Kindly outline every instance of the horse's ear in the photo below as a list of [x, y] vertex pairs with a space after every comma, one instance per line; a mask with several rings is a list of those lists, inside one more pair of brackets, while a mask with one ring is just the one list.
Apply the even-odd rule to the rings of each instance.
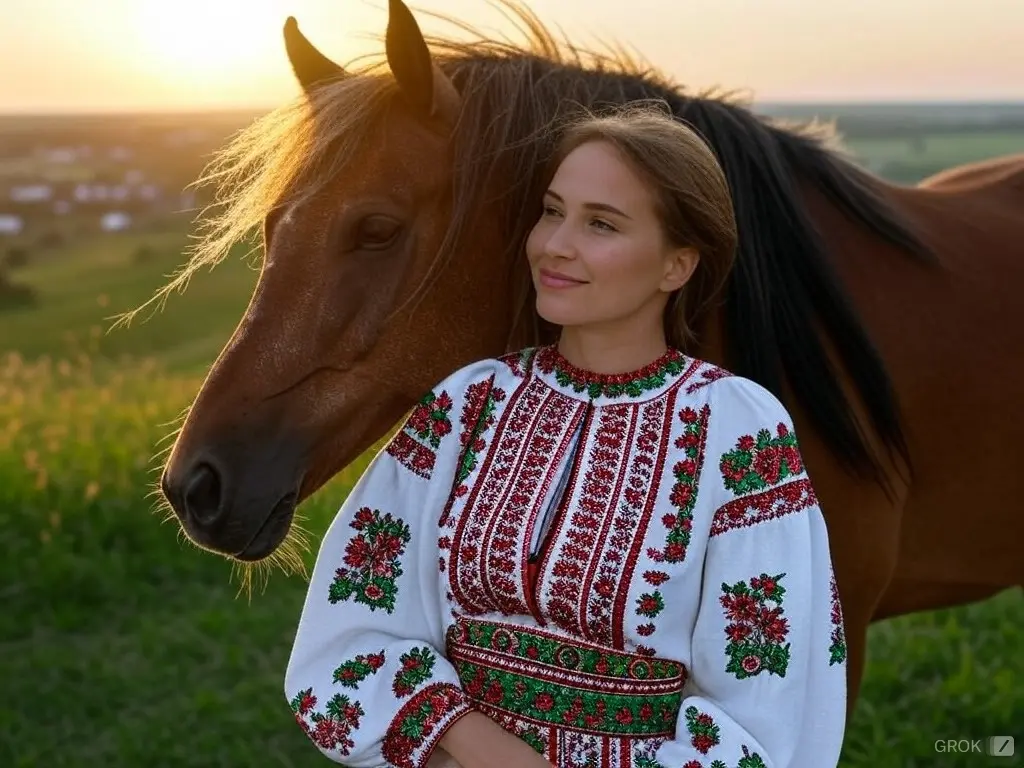
[[459, 110], [460, 97], [450, 79], [434, 64], [422, 33], [409, 8], [400, 0], [389, 0], [389, 17], [386, 35], [386, 53], [389, 66], [406, 100], [421, 114], [438, 118], [452, 124]]
[[299, 30], [296, 18], [289, 16], [285, 23], [283, 32], [287, 54], [294, 72], [303, 90], [308, 91], [327, 80], [344, 75], [344, 69], [321, 53]]

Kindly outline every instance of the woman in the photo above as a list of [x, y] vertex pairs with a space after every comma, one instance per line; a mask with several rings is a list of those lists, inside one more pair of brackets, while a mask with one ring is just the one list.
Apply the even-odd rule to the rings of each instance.
[[444, 751], [465, 768], [571, 766], [828, 768], [837, 765], [845, 722], [845, 649], [826, 530], [786, 409], [761, 386], [683, 354], [690, 318], [720, 289], [733, 259], [737, 235], [726, 181], [710, 150], [692, 131], [663, 114], [642, 110], [577, 122], [564, 135], [540, 216], [526, 247], [540, 318], [561, 327], [558, 343], [468, 365], [435, 386], [353, 488], [322, 544], [287, 671], [286, 691], [297, 720], [326, 755], [347, 765], [419, 768]]

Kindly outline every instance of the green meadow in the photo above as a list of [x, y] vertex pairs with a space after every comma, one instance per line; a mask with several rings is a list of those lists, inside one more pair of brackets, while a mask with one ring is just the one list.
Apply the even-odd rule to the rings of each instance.
[[[302, 576], [277, 572], [248, 595], [229, 562], [192, 547], [156, 507], [153, 491], [168, 438], [244, 309], [257, 274], [252, 263], [237, 258], [195, 278], [185, 295], [172, 295], [163, 310], [149, 319], [110, 332], [111, 317], [145, 301], [178, 263], [187, 238], [182, 226], [167, 231], [82, 238], [65, 247], [34, 253], [29, 264], [12, 271], [11, 279], [36, 289], [36, 305], [0, 311], [0, 590], [0, 766], [91, 767], [319, 766], [327, 763], [294, 724], [282, 691], [283, 672], [305, 587]], [[870, 664], [858, 711], [847, 737], [844, 768], [1018, 765], [1024, 746], [1024, 603], [1018, 590], [972, 606], [900, 618], [872, 628]], [[366, 455], [319, 492], [301, 511], [316, 541], [368, 459]], [[986, 738], [1016, 734], [1018, 759], [935, 752], [936, 740]], [[897, 140], [876, 139], [872, 150], [880, 162], [900, 159]], [[940, 141], [924, 147], [952, 165], [957, 153]], [[1021, 133], [998, 146], [1024, 149]]]

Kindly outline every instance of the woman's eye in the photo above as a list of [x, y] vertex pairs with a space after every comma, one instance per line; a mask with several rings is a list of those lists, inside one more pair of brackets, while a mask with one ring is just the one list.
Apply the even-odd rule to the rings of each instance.
[[357, 226], [355, 239], [357, 247], [374, 249], [378, 249], [390, 245], [397, 237], [401, 230], [401, 222], [387, 216], [379, 215], [373, 215], [362, 219]]
[[552, 206], [543, 206], [543, 214], [546, 216], [557, 216], [559, 213], [557, 209]]
[[592, 225], [599, 229], [603, 231], [607, 231], [612, 232], [617, 231], [614, 226], [607, 222], [603, 220], [599, 219], [592, 220]]

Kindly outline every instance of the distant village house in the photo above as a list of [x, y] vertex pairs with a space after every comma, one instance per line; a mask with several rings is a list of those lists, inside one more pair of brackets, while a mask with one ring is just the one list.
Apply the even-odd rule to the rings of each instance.
[[4, 214], [0, 213], [0, 234], [9, 235], [15, 235], [20, 234], [24, 226], [23, 218], [10, 214]]

